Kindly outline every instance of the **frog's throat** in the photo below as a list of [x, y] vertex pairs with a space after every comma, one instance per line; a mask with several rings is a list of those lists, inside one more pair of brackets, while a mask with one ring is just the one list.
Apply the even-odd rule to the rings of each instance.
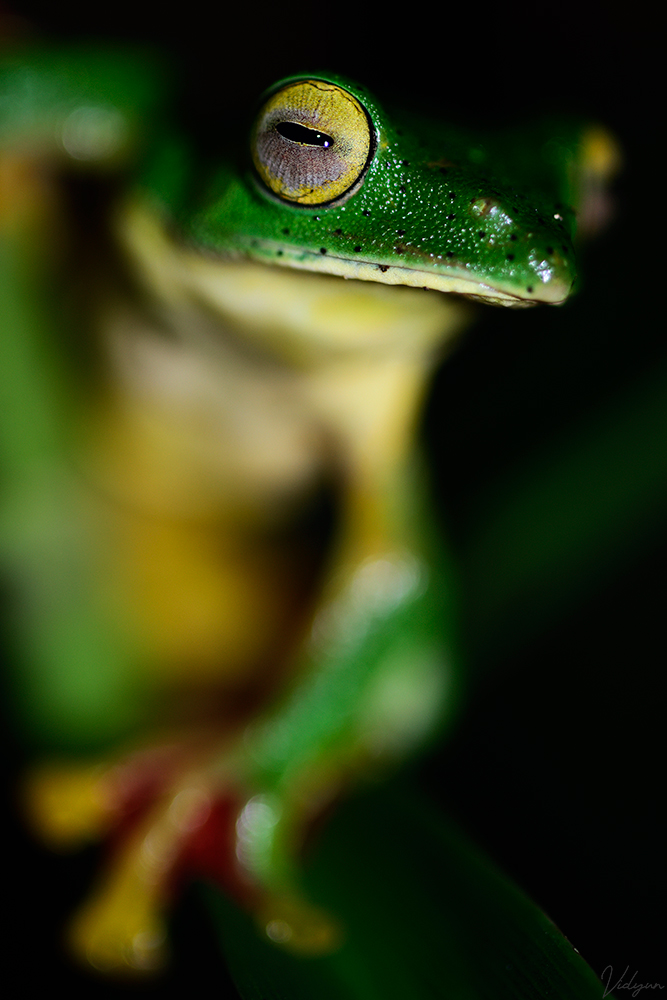
[[322, 357], [389, 354], [430, 359], [469, 322], [469, 310], [460, 295], [423, 294], [424, 281], [415, 281], [412, 287], [397, 287], [408, 282], [379, 283], [374, 276], [374, 265], [366, 264], [367, 272], [356, 281], [340, 281], [340, 277], [355, 277], [342, 271], [339, 276], [303, 263], [277, 268], [257, 254], [204, 252], [174, 240], [162, 220], [140, 199], [130, 199], [121, 205], [113, 223], [120, 255], [128, 261], [147, 299], [167, 307], [174, 315], [186, 310], [203, 307], [209, 316], [216, 316], [227, 330], [268, 347], [272, 356], [289, 357], [301, 364]]
[[536, 276], [530, 291], [510, 283], [481, 281], [474, 273], [464, 273], [461, 268], [438, 270], [398, 264], [388, 265], [356, 258], [352, 259], [329, 252], [325, 255], [304, 249], [293, 251], [276, 241], [266, 240], [254, 240], [252, 249], [248, 253], [252, 258], [271, 265], [341, 277], [352, 280], [369, 281], [390, 285], [401, 285], [453, 294], [489, 304], [518, 308], [524, 308], [539, 304], [561, 305], [568, 299], [572, 290], [572, 275], [551, 274], [546, 282]]

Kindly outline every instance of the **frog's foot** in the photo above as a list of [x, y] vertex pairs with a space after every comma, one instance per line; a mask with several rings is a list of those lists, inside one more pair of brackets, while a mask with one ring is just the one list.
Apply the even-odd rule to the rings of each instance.
[[227, 893], [252, 912], [262, 933], [275, 943], [296, 954], [315, 956], [334, 952], [342, 940], [341, 928], [329, 914], [305, 901], [293, 888], [271, 890], [245, 877], [236, 855], [234, 829], [240, 803], [230, 798], [213, 799], [211, 791], [198, 774], [179, 783], [124, 840], [88, 902], [79, 910], [68, 932], [69, 946], [76, 956], [101, 971], [117, 975], [153, 972], [163, 967], [168, 956], [166, 927], [163, 916], [169, 905], [175, 883], [182, 874], [201, 874], [218, 883]]
[[329, 914], [308, 903], [298, 891], [291, 849], [284, 858], [269, 848], [268, 864], [248, 864], [248, 814], [256, 818], [254, 833], [268, 844], [273, 840], [272, 814], [250, 806], [258, 803], [235, 785], [233, 774], [224, 775], [205, 752], [196, 762], [185, 747], [169, 746], [142, 750], [105, 764], [48, 765], [34, 771], [26, 783], [25, 797], [34, 827], [54, 847], [76, 847], [88, 840], [106, 837], [111, 841], [111, 854], [93, 892], [75, 916], [67, 933], [69, 947], [76, 958], [103, 972], [117, 975], [150, 973], [164, 966], [169, 948], [164, 917], [176, 889], [184, 877], [203, 876], [220, 886], [224, 892], [253, 915], [263, 935], [291, 952], [308, 955], [328, 954], [339, 946], [342, 936], [340, 926]]

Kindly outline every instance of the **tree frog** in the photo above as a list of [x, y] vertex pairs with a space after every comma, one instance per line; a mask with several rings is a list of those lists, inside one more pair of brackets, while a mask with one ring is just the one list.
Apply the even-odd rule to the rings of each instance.
[[25, 807], [43, 837], [61, 847], [108, 836], [114, 843], [111, 859], [68, 931], [74, 952], [100, 970], [143, 971], [158, 967], [166, 954], [164, 914], [177, 875], [203, 870], [255, 914], [260, 930], [279, 945], [310, 955], [336, 947], [344, 928], [304, 896], [299, 885], [300, 854], [310, 825], [347, 787], [415, 753], [451, 716], [457, 700], [456, 585], [430, 509], [415, 437], [430, 375], [478, 302], [511, 307], [563, 304], [573, 289], [575, 218], [593, 228], [616, 153], [601, 129], [543, 126], [486, 136], [386, 110], [367, 89], [332, 73], [302, 72], [281, 80], [259, 98], [250, 129], [236, 133], [221, 114], [220, 140], [198, 148], [182, 124], [169, 125], [161, 70], [142, 54], [80, 49], [5, 54], [0, 87], [0, 136], [4, 395], [2, 540], [5, 566], [13, 581], [18, 713], [47, 756], [25, 780]]

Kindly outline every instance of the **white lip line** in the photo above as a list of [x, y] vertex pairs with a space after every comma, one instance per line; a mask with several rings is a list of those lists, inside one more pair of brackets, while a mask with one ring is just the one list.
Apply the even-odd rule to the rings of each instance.
[[[369, 275], [365, 280], [374, 280], [384, 284], [400, 284], [386, 277], [387, 273], [394, 272], [426, 277], [432, 281], [434, 277], [441, 279], [443, 283], [459, 284], [470, 288], [455, 289], [460, 294], [478, 294], [491, 293], [489, 297], [502, 299], [513, 302], [560, 304], [568, 297], [569, 291], [564, 289], [561, 297], [557, 299], [540, 297], [533, 295], [521, 295], [500, 286], [491, 285], [458, 273], [448, 275], [398, 264], [381, 264], [362, 258], [349, 258], [330, 253], [322, 254], [306, 249], [299, 248], [294, 250], [294, 257], [288, 255], [285, 260], [276, 259], [274, 263], [285, 266], [299, 267], [298, 258], [312, 262], [317, 262], [317, 268], [307, 268], [341, 276], [342, 267], [338, 270], [327, 269], [327, 262], [338, 262], [342, 265], [358, 269], [365, 268], [378, 273]], [[263, 246], [270, 249], [276, 248], [285, 252], [285, 244], [270, 240], [259, 240]], [[444, 290], [435, 285], [427, 285], [418, 278], [413, 282], [402, 282], [410, 287], [429, 287], [433, 290]], [[536, 279], [536, 288], [545, 288], [545, 284]]]

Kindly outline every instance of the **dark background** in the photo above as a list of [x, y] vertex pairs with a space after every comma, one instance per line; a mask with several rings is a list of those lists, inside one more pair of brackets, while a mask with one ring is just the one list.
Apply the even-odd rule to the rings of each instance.
[[[664, 318], [663, 168], [658, 151], [665, 135], [656, 27], [638, 4], [612, 16], [607, 4], [423, 5], [413, 3], [225, 5], [212, 15], [205, 5], [190, 4], [149, 17], [129, 4], [85, 12], [24, 3], [9, 28], [54, 38], [100, 36], [166, 45], [183, 62], [189, 107], [198, 122], [222, 137], [242, 121], [255, 94], [287, 72], [333, 68], [365, 82], [377, 95], [485, 128], [510, 119], [564, 111], [604, 122], [616, 133], [624, 150], [625, 167], [616, 187], [616, 215], [608, 233], [584, 253], [585, 282], [576, 303], [563, 309], [516, 314], [488, 309], [437, 379], [428, 421], [440, 509], [462, 567], [465, 638], [472, 680], [468, 707], [457, 731], [423, 771], [423, 782], [482, 848], [543, 907], [599, 974], [610, 964], [616, 975], [637, 970], [636, 982], [667, 984], [667, 970], [659, 944], [664, 942], [662, 870], [665, 838], [657, 818], [664, 787], [661, 687], [665, 661], [667, 506], [638, 528], [598, 574], [592, 573], [534, 630], [530, 600], [512, 608], [517, 624], [511, 639], [480, 636], [475, 619], [475, 574], [470, 565], [479, 510], [498, 483], [564, 434], [667, 362]], [[4, 863], [28, 882], [13, 915], [20, 942], [29, 946], [28, 918], [39, 929], [57, 927], [62, 907], [81, 894], [93, 861], [53, 863], [16, 834]], [[195, 905], [187, 900], [176, 919], [181, 944], [172, 976], [146, 991], [166, 996], [188, 986], [194, 962], [200, 976], [215, 959], [211, 932]], [[114, 995], [114, 989], [70, 976], [48, 951], [22, 967], [38, 984], [61, 979], [74, 995]], [[656, 464], [667, 443], [656, 431]], [[26, 960], [20, 943], [9, 964]]]

